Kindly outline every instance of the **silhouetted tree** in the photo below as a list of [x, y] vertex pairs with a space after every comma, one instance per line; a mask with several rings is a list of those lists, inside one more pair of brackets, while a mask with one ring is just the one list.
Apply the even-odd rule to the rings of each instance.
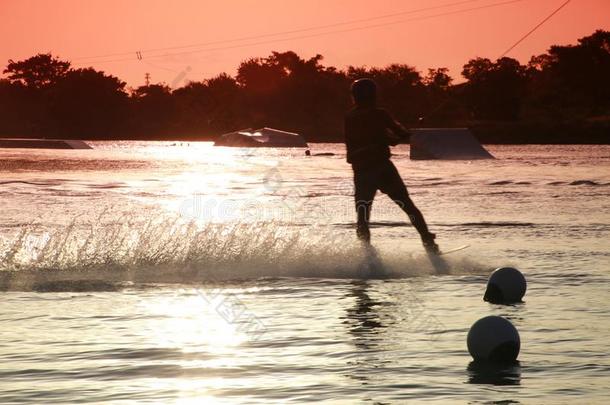
[[[408, 64], [393, 64], [383, 68], [349, 67], [344, 71], [324, 65], [322, 55], [304, 59], [292, 51], [273, 52], [266, 57], [250, 58], [240, 64], [235, 77], [226, 74], [190, 83], [173, 91], [163, 83], [141, 86], [128, 93], [122, 80], [93, 69], [71, 69], [70, 63], [48, 54], [39, 54], [22, 61], [9, 61], [4, 72], [6, 79], [0, 79], [0, 133], [16, 136], [22, 135], [91, 138], [209, 138], [221, 133], [248, 127], [273, 126], [303, 133], [310, 141], [341, 140], [343, 115], [351, 105], [349, 87], [352, 80], [368, 76], [378, 83], [381, 104], [406, 125], [421, 125], [417, 118], [426, 117], [425, 125], [458, 125], [499, 126], [498, 122], [512, 121], [501, 125], [512, 130], [513, 125], [531, 125], [548, 130], [547, 134], [556, 133], [557, 123], [569, 123], [577, 132], [589, 122], [607, 122], [610, 108], [610, 32], [600, 30], [580, 39], [576, 45], [551, 47], [547, 53], [533, 57], [526, 67], [510, 57], [494, 61], [484, 58], [471, 59], [462, 69], [465, 82], [454, 85], [447, 68], [428, 69], [425, 76]], [[524, 134], [520, 139], [530, 141]]]
[[112, 137], [124, 130], [127, 111], [127, 94], [125, 90], [125, 83], [117, 78], [91, 68], [71, 70], [60, 80], [53, 87], [51, 91], [50, 110], [56, 135], [64, 137], [82, 138], [86, 139]]
[[610, 32], [599, 30], [592, 35], [579, 39], [577, 45], [561, 46], [552, 46], [546, 54], [533, 57], [529, 64], [530, 79], [528, 104], [530, 116], [546, 116], [550, 119], [572, 120], [576, 118], [582, 118], [590, 115], [610, 113]]
[[207, 95], [208, 99], [207, 103], [208, 119], [209, 125], [211, 130], [216, 131], [232, 130], [242, 128], [244, 118], [243, 102], [241, 90], [236, 80], [232, 77], [224, 73], [210, 79], [205, 80], [204, 83], [207, 89]]
[[9, 60], [7, 67], [2, 71], [6, 75], [10, 86], [5, 87], [5, 91], [9, 92], [13, 101], [6, 111], [12, 111], [9, 119], [13, 123], [9, 126], [14, 131], [18, 131], [17, 135], [41, 133], [47, 135], [51, 132], [49, 110], [50, 101], [49, 94], [50, 89], [65, 77], [70, 68], [70, 63], [54, 57], [50, 54], [38, 54], [27, 59], [20, 61]]
[[168, 136], [175, 122], [175, 103], [171, 93], [171, 89], [167, 85], [159, 84], [149, 84], [151, 85], [141, 86], [133, 90], [131, 94], [131, 121], [130, 125], [131, 129], [142, 137], [154, 137], [162, 135]]
[[306, 60], [301, 58], [293, 51], [286, 52], [273, 52], [268, 58], [248, 59], [240, 65], [236, 79], [244, 101], [243, 110], [251, 125], [256, 127], [265, 125], [277, 126], [306, 133], [311, 139], [340, 133], [343, 112], [348, 106], [349, 94], [345, 76], [333, 68], [326, 68], [321, 64], [322, 56], [318, 55]]
[[269, 121], [269, 117], [274, 116], [274, 108], [278, 105], [280, 88], [282, 81], [288, 74], [286, 70], [274, 60], [267, 58], [251, 58], [241, 63], [238, 69], [236, 78], [237, 82], [243, 91], [244, 102], [247, 113], [254, 126], [265, 125], [274, 125]]
[[301, 58], [293, 52], [274, 53], [266, 60], [275, 68], [284, 72], [277, 93], [277, 103], [271, 106], [270, 111], [273, 117], [271, 122], [289, 129], [306, 133], [311, 139], [323, 134], [328, 135], [332, 129], [341, 129], [342, 114], [348, 106], [348, 86], [340, 78], [336, 71], [332, 69], [328, 69], [321, 64], [322, 56], [318, 55], [306, 60]]
[[258, 95], [269, 95], [278, 88], [280, 82], [288, 73], [279, 65], [268, 58], [251, 58], [241, 63], [238, 69], [236, 78], [239, 85], [252, 92]]
[[527, 82], [526, 67], [521, 65], [516, 59], [504, 57], [494, 62], [484, 58], [471, 59], [463, 68], [462, 74], [468, 81], [464, 90], [464, 97], [467, 104], [471, 108], [474, 118], [488, 120], [516, 120], [519, 116]]
[[33, 132], [31, 117], [32, 99], [28, 97], [28, 93], [24, 86], [20, 83], [12, 83], [6, 79], [0, 79], [0, 133], [18, 137], [30, 134]]
[[209, 117], [210, 111], [210, 101], [208, 89], [206, 83], [192, 81], [184, 86], [173, 91], [172, 95], [174, 99], [176, 107], [176, 128], [178, 132], [185, 134], [210, 134], [210, 121]]
[[213, 134], [241, 129], [249, 123], [249, 115], [244, 106], [243, 90], [234, 78], [224, 73], [215, 77], [199, 82], [191, 82], [182, 88], [176, 89], [173, 93], [177, 109], [177, 127], [188, 133], [196, 133], [209, 136]]
[[50, 54], [38, 54], [23, 61], [16, 61], [10, 60], [6, 68], [3, 73], [8, 74], [8, 80], [12, 83], [20, 83], [29, 88], [34, 89], [40, 89], [55, 84], [67, 74], [70, 68], [70, 63], [54, 57]]
[[455, 96], [452, 85], [453, 79], [449, 74], [449, 68], [439, 68], [435, 69], [429, 69], [427, 74], [422, 81], [425, 85], [427, 94], [426, 99], [421, 101], [426, 105], [426, 110], [423, 116], [427, 121], [420, 123], [423, 125], [446, 124], [453, 121], [459, 120], [464, 115], [463, 106], [459, 103], [459, 99]]
[[441, 90], [447, 90], [450, 86], [453, 80], [448, 73], [450, 69], [446, 68], [441, 68], [433, 69], [429, 68], [426, 76], [423, 80], [423, 82], [426, 86]]

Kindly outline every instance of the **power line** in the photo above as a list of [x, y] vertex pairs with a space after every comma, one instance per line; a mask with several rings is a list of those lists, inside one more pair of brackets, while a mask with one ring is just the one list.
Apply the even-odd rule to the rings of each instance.
[[[363, 30], [383, 27], [391, 25], [401, 24], [407, 22], [418, 21], [445, 16], [458, 14], [516, 3], [527, 0], [509, 0], [502, 2], [452, 11], [425, 16], [417, 17], [409, 19], [405, 19], [384, 23], [363, 26], [312, 34], [257, 42], [223, 47], [198, 49], [194, 50], [154, 55], [147, 56], [147, 58], [161, 58], [170, 56], [183, 55], [201, 52], [219, 51], [253, 46], [304, 39], [322, 36]], [[87, 63], [104, 63], [128, 61], [132, 61], [134, 58], [123, 58], [119, 59], [91, 62]]]
[[304, 28], [293, 30], [249, 36], [231, 39], [215, 41], [186, 45], [175, 46], [160, 48], [142, 49], [144, 50], [122, 52], [103, 55], [78, 57], [72, 59], [73, 61], [87, 59], [94, 59], [137, 54], [143, 52], [154, 52], [178, 49], [182, 49], [205, 46], [252, 40], [298, 33], [312, 31], [365, 22], [417, 13], [461, 5], [469, 3], [479, 2], [483, 0], [463, 0], [441, 5], [408, 10], [400, 12], [361, 19], [345, 21], [337, 23]]
[[[571, 0], [567, 0], [563, 3], [556, 9], [542, 20], [535, 26], [512, 45], [497, 58], [498, 59], [505, 57], [508, 53], [514, 49], [526, 39], [554, 16], [569, 3], [571, 2]], [[423, 121], [431, 116], [435, 114], [451, 100], [456, 97], [455, 93], [450, 95], [441, 102], [429, 113], [424, 117], [420, 117], [420, 121]]]
[[505, 56], [527, 38], [543, 25], [568, 4], [572, 0], [567, 0], [562, 4], [550, 14], [528, 32], [516, 42], [512, 45], [504, 52], [500, 55], [499, 59]]

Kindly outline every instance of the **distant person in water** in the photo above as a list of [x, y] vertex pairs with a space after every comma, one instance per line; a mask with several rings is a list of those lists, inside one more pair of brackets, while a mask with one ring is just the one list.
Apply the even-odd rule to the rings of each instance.
[[400, 206], [403, 211], [409, 216], [410, 220], [419, 233], [426, 251], [438, 254], [439, 250], [435, 240], [435, 234], [430, 232], [422, 214], [410, 198], [405, 185], [390, 158], [390, 147], [408, 139], [409, 133], [403, 126], [395, 121], [386, 110], [377, 107], [377, 90], [376, 85], [371, 79], [360, 79], [353, 82], [351, 89], [355, 107], [345, 116], [345, 141], [347, 149], [347, 160], [352, 166], [354, 175], [355, 195], [355, 202], [357, 214], [357, 235], [362, 242], [370, 243], [370, 235], [369, 222], [372, 205], [377, 189], [386, 194]]

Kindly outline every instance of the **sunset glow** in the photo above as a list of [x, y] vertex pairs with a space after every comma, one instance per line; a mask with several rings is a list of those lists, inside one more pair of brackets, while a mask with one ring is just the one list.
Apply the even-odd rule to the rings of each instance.
[[[107, 1], [95, 0], [84, 2], [73, 0], [43, 1], [8, 1], [0, 3], [2, 47], [0, 51], [0, 61], [24, 59], [39, 52], [51, 52], [79, 67], [93, 66], [126, 80], [131, 87], [143, 84], [145, 73], [150, 73], [152, 82], [163, 82], [178, 87], [188, 80], [200, 80], [225, 71], [233, 75], [239, 63], [248, 57], [265, 56], [272, 51], [292, 50], [305, 57], [321, 54], [325, 57], [324, 63], [342, 68], [349, 65], [381, 66], [396, 62], [411, 64], [423, 72], [430, 67], [449, 67], [452, 76], [458, 78], [463, 64], [470, 58], [480, 56], [494, 59], [560, 4], [563, 0], [526, 0], [511, 2], [504, 0], [453, 1], [447, 0], [388, 0], [380, 2], [336, 0], [332, 1], [233, 0], [220, 2], [190, 0], [176, 1], [170, 6], [164, 1]], [[597, 29], [610, 29], [610, 3], [605, 0], [578, 0], [572, 2], [547, 25], [509, 54], [525, 64], [533, 54], [543, 53], [552, 44], [569, 44]], [[195, 47], [183, 47], [194, 44], [209, 44]], [[135, 55], [140, 50], [142, 61]], [[147, 50], [169, 48], [158, 51]]]

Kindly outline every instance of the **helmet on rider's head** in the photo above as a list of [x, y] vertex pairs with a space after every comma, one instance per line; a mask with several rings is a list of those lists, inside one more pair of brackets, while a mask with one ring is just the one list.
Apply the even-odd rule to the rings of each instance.
[[356, 105], [374, 105], [376, 101], [377, 86], [373, 80], [367, 78], [363, 78], [354, 81], [351, 86], [351, 90], [354, 101]]

